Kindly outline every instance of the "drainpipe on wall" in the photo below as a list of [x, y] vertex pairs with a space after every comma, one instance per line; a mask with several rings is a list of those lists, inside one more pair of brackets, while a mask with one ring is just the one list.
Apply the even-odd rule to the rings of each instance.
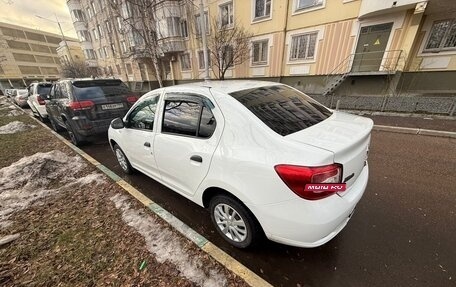
[[175, 56], [172, 56], [169, 62], [170, 66], [171, 79], [174, 86], [175, 85], [176, 85], [175, 75], [174, 72], [173, 61], [175, 60], [174, 57]]
[[286, 1], [286, 12], [283, 30], [284, 36], [283, 43], [282, 56], [280, 66], [279, 82], [280, 82], [281, 84], [282, 80], [284, 74], [285, 66], [286, 48], [285, 50], [286, 42], [287, 28], [288, 24], [289, 10], [290, 6], [289, 5], [291, 1]]

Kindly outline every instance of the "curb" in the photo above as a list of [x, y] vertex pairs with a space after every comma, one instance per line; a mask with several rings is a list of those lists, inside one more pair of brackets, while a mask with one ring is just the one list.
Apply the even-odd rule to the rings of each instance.
[[173, 227], [177, 231], [197, 245], [202, 250], [213, 258], [226, 268], [244, 280], [248, 284], [251, 286], [260, 286], [271, 287], [273, 286], [241, 263], [219, 248], [212, 243], [169, 212], [156, 203], [151, 200], [112, 171], [89, 155], [71, 143], [63, 137], [51, 129], [46, 125], [37, 119], [24, 112], [27, 116], [28, 115], [42, 126], [47, 129], [61, 141], [101, 171], [107, 176], [113, 180], [122, 188], [137, 200]]
[[392, 126], [376, 125], [374, 125], [373, 129], [377, 131], [395, 132], [396, 133], [411, 134], [427, 136], [441, 137], [448, 138], [456, 138], [456, 132], [442, 131], [436, 130], [432, 130], [417, 128], [396, 127]]
[[414, 118], [420, 118], [427, 117], [435, 119], [444, 120], [456, 120], [456, 116], [443, 115], [439, 114], [425, 114], [415, 113], [393, 112], [383, 112], [377, 111], [361, 110], [343, 109], [339, 109], [339, 111], [347, 112], [353, 114], [359, 115], [382, 116], [393, 116], [397, 117]]

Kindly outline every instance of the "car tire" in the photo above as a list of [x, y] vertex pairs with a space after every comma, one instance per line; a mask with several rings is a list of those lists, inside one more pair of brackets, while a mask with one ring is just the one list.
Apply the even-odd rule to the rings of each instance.
[[49, 119], [52, 129], [56, 132], [58, 132], [62, 131], [62, 129], [50, 116]]
[[210, 200], [210, 207], [211, 219], [218, 233], [228, 242], [232, 245], [238, 248], [245, 248], [250, 247], [258, 242], [261, 236], [261, 227], [249, 210], [241, 203], [237, 200], [227, 195], [217, 195]]
[[115, 154], [118, 162], [120, 166], [124, 173], [128, 174], [132, 174], [134, 170], [133, 169], [128, 159], [120, 147], [116, 144], [115, 144], [113, 148]]
[[75, 146], [81, 146], [84, 142], [84, 138], [72, 128], [70, 124], [66, 121], [65, 122], [66, 128], [71, 141]]

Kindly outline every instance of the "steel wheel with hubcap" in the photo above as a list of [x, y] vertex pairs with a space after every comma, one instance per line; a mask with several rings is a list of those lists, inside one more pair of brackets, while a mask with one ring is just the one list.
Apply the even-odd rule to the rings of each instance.
[[131, 174], [133, 172], [133, 168], [131, 166], [129, 161], [122, 150], [120, 148], [117, 144], [115, 145], [114, 146], [114, 152], [116, 156], [118, 162], [123, 171], [127, 174]]
[[247, 248], [256, 242], [261, 233], [259, 225], [251, 214], [248, 209], [235, 199], [225, 195], [217, 195], [210, 201], [211, 218], [217, 230], [222, 237], [231, 244], [239, 248]]

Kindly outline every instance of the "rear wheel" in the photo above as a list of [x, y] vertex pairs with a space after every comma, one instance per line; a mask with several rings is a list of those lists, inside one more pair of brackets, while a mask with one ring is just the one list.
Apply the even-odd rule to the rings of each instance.
[[62, 129], [50, 116], [49, 119], [52, 129], [56, 132], [58, 132], [62, 131]]
[[234, 246], [240, 248], [246, 248], [258, 242], [261, 235], [261, 230], [259, 225], [253, 216], [246, 207], [245, 207], [237, 200], [225, 195], [216, 195], [210, 202], [211, 218], [219, 234], [228, 242]]
[[65, 123], [71, 142], [76, 146], [80, 146], [84, 143], [84, 139], [77, 131], [72, 128], [70, 124], [66, 121]]
[[120, 148], [116, 143], [113, 148], [118, 162], [123, 171], [127, 174], [129, 174], [133, 173], [133, 169], [129, 161], [122, 150]]

